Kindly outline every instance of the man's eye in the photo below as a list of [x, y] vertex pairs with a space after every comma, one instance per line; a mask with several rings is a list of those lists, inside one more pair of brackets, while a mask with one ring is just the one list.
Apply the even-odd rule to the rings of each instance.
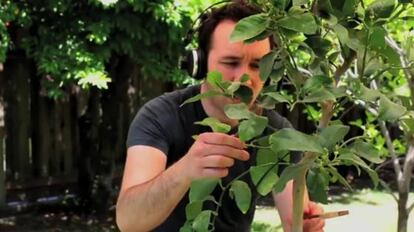
[[250, 67], [253, 69], [259, 69], [259, 63], [254, 63], [250, 64]]
[[222, 62], [224, 65], [232, 67], [237, 67], [239, 63], [237, 62]]

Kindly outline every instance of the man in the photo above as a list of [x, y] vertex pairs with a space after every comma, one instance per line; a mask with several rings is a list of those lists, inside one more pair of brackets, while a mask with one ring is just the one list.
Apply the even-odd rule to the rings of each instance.
[[[209, 132], [207, 128], [193, 123], [208, 117], [214, 117], [236, 128], [238, 121], [229, 119], [223, 112], [223, 107], [232, 102], [231, 98], [219, 97], [206, 98], [202, 101], [179, 106], [187, 99], [212, 88], [206, 81], [200, 85], [165, 94], [148, 102], [139, 112], [131, 125], [127, 142], [128, 148], [123, 180], [117, 204], [117, 223], [121, 231], [178, 231], [185, 221], [185, 207], [188, 201], [187, 193], [192, 181], [204, 178], [222, 178], [226, 184], [254, 164], [253, 149], [247, 150], [245, 144], [233, 135]], [[229, 42], [229, 37], [235, 26], [236, 22], [245, 17], [260, 12], [257, 8], [240, 1], [238, 1], [213, 10], [203, 22], [199, 30], [199, 46], [207, 54], [207, 71], [220, 71], [226, 81], [237, 81], [244, 74], [248, 74], [250, 78], [246, 84], [252, 89], [255, 99], [263, 87], [263, 83], [259, 76], [259, 60], [271, 50], [269, 38], [249, 44]], [[227, 193], [215, 222], [215, 231], [249, 231], [254, 214], [257, 192], [253, 191], [253, 202], [247, 214], [242, 214]], [[290, 231], [292, 214], [291, 183], [289, 183], [283, 192], [274, 197], [285, 231]], [[275, 112], [269, 111], [262, 114], [268, 116], [272, 126], [280, 128], [289, 126], [289, 122]], [[304, 221], [304, 231], [323, 231], [324, 223], [323, 219], [312, 219]], [[309, 201], [306, 195], [305, 204], [305, 212], [312, 214], [321, 213], [322, 209], [314, 203]], [[243, 180], [253, 187], [248, 174]], [[216, 198], [221, 194], [218, 188], [213, 194]], [[194, 142], [192, 135], [199, 135]]]

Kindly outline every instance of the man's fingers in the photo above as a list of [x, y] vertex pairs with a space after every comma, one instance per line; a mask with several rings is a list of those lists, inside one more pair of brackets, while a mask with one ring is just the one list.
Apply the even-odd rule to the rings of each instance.
[[210, 156], [206, 156], [203, 160], [203, 163], [204, 167], [209, 168], [228, 168], [234, 165], [234, 159], [221, 155], [208, 155]]
[[204, 168], [202, 173], [203, 177], [209, 177], [222, 178], [227, 176], [229, 172], [228, 168]]
[[237, 137], [221, 133], [203, 133], [197, 138], [208, 144], [223, 145], [231, 146], [238, 149], [244, 149], [248, 146], [238, 138]]
[[208, 145], [203, 148], [202, 152], [204, 156], [219, 155], [223, 156], [244, 161], [248, 160], [250, 156], [248, 152], [244, 150], [235, 148], [234, 147], [217, 145]]

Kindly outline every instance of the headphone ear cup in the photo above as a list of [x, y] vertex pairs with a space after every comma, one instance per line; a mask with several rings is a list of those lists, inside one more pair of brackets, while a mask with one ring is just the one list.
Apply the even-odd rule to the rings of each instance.
[[207, 59], [205, 54], [201, 49], [197, 49], [196, 51], [198, 60], [197, 61], [197, 66], [198, 66], [196, 75], [194, 76], [193, 77], [198, 80], [201, 80], [205, 78], [207, 74]]
[[206, 64], [204, 52], [200, 49], [195, 49], [197, 50], [192, 50], [188, 52], [185, 56], [180, 58], [180, 67], [182, 70], [186, 70], [189, 75], [193, 78], [199, 80], [203, 79], [206, 75], [207, 71], [207, 64]]

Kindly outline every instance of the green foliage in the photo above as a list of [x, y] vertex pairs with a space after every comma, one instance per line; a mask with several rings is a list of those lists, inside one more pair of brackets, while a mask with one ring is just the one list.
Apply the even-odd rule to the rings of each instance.
[[[112, 78], [109, 74], [109, 70], [117, 64], [116, 57], [128, 56], [139, 65], [144, 76], [180, 81], [180, 73], [171, 70], [177, 70], [177, 62], [178, 56], [183, 50], [184, 45], [181, 40], [189, 25], [191, 15], [196, 13], [198, 9], [188, 7], [183, 10], [174, 1], [100, 0], [92, 0], [79, 2], [56, 0], [52, 1], [1, 1], [0, 6], [1, 13], [0, 20], [0, 63], [5, 61], [7, 52], [23, 49], [36, 63], [39, 74], [48, 78], [44, 85], [50, 96], [56, 98], [62, 96], [67, 86], [75, 84], [85, 88], [92, 86], [105, 89]], [[10, 35], [18, 35], [12, 41]]]
[[[256, 166], [251, 166], [248, 172], [259, 194], [265, 195], [273, 191], [277, 192], [282, 190], [288, 181], [302, 179], [302, 174], [306, 173], [307, 186], [312, 198], [327, 203], [327, 190], [330, 182], [339, 182], [351, 189], [346, 179], [338, 173], [337, 166], [346, 165], [355, 166], [359, 173], [363, 170], [371, 177], [375, 187], [379, 181], [378, 175], [374, 170], [376, 166], [384, 162], [390, 155], [379, 127], [380, 123], [387, 125], [396, 125], [407, 134], [391, 141], [399, 156], [407, 151], [414, 131], [414, 119], [412, 97], [414, 70], [414, 35], [412, 31], [414, 24], [414, 7], [412, 1], [376, 0], [359, 1], [353, 0], [321, 0], [309, 1], [305, 0], [283, 1], [255, 0], [265, 9], [264, 13], [251, 16], [240, 21], [231, 35], [231, 41], [243, 41], [247, 43], [265, 38], [271, 34], [276, 46], [260, 60], [260, 78], [264, 81], [270, 78], [270, 84], [261, 92], [256, 104], [267, 109], [274, 109], [277, 104], [285, 104], [292, 110], [299, 104], [304, 105], [306, 114], [316, 123], [317, 130], [309, 134], [290, 128], [275, 130], [269, 135], [262, 137], [264, 129], [269, 126], [267, 121], [249, 110], [247, 106], [249, 102], [245, 100], [240, 104], [226, 105], [225, 112], [228, 117], [239, 121], [238, 135], [242, 141], [250, 141], [249, 146], [258, 147]], [[228, 83], [217, 73], [211, 73], [206, 80], [215, 88], [212, 93], [196, 96], [197, 100], [217, 94], [232, 98], [239, 97], [236, 93], [243, 87], [243, 83]], [[345, 105], [352, 105], [365, 109], [367, 118], [348, 123], [342, 120], [348, 110]], [[246, 200], [242, 206], [240, 198], [247, 199], [248, 190], [241, 187], [235, 201], [243, 213], [248, 209]], [[298, 164], [288, 164], [286, 158], [293, 151], [304, 152], [304, 158]], [[349, 138], [350, 125], [362, 129], [364, 134]], [[279, 176], [278, 171], [280, 164], [288, 165]], [[276, 92], [280, 85], [288, 88]], [[235, 186], [230, 194], [235, 195]]]

